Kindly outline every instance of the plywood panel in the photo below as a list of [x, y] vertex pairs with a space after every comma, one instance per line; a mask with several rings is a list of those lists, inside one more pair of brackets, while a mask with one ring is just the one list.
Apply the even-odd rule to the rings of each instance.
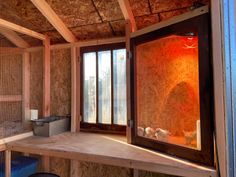
[[144, 171], [140, 170], [139, 173], [138, 177], [173, 177], [175, 176], [163, 174], [150, 172], [146, 171]]
[[132, 13], [133, 11], [134, 16], [140, 16], [147, 15], [151, 14], [151, 9], [149, 5], [149, 0], [129, 0], [131, 8], [132, 8]]
[[0, 95], [21, 95], [22, 93], [22, 55], [18, 54], [20, 55], [8, 55], [0, 56]]
[[68, 27], [72, 27], [90, 24], [99, 23], [101, 22], [101, 20], [95, 9], [94, 5], [93, 5], [92, 1], [84, 0], [75, 0], [71, 1], [63, 0], [58, 1], [52, 0], [47, 0], [48, 3], [52, 8], [58, 15], [66, 25]]
[[104, 165], [95, 163], [87, 162], [80, 162], [80, 163], [78, 171], [79, 171], [78, 177], [114, 177], [132, 177], [132, 172], [130, 169], [121, 167], [117, 167], [108, 165]]
[[79, 27], [71, 28], [71, 31], [75, 34], [79, 41], [80, 40], [88, 39], [105, 38], [111, 37], [113, 36], [112, 31], [108, 23], [107, 22], [105, 23], [101, 23], [92, 25], [88, 25]]
[[51, 115], [58, 115], [62, 116], [66, 115], [71, 114], [71, 53], [70, 49], [61, 49], [56, 50], [53, 50], [51, 54]]
[[137, 28], [140, 29], [151, 25], [159, 22], [160, 20], [158, 14], [154, 14], [150, 15], [147, 15], [143, 16], [135, 17]]
[[114, 31], [116, 36], [125, 36], [125, 20], [117, 20], [119, 21], [114, 21], [110, 22], [111, 25]]
[[70, 175], [70, 161], [71, 160], [58, 158], [52, 157], [50, 159], [50, 172], [51, 172], [60, 176], [61, 177], [69, 177]]
[[31, 53], [30, 64], [30, 108], [33, 109], [37, 109], [40, 117], [42, 116], [42, 112], [43, 96], [43, 52], [41, 51], [36, 51], [38, 52], [33, 52]]
[[137, 51], [137, 92], [138, 98], [137, 102], [138, 112], [138, 122], [139, 126], [144, 127], [160, 128], [168, 130], [174, 136], [183, 136], [183, 131], [191, 132], [196, 130], [196, 122], [199, 118], [200, 114], [199, 101], [198, 58], [198, 47], [197, 37], [191, 40], [186, 37], [172, 36], [157, 40], [138, 46]]
[[94, 3], [103, 21], [111, 21], [124, 19], [123, 15], [118, 2], [117, 0], [94, 0]]

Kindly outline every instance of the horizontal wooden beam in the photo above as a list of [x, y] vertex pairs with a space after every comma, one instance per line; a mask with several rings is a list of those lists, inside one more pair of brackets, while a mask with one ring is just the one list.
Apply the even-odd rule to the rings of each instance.
[[58, 16], [45, 0], [31, 0], [31, 1], [35, 6], [46, 18], [55, 28], [63, 37], [66, 41], [72, 43], [72, 42], [76, 42], [77, 40], [76, 38], [72, 33], [66, 26], [64, 23]]
[[20, 48], [12, 47], [0, 47], [0, 55], [4, 55], [19, 54], [23, 54], [24, 53], [24, 49]]
[[22, 101], [22, 95], [0, 95], [0, 102], [17, 102]]
[[[51, 50], [58, 49], [62, 49], [74, 47], [80, 47], [93, 46], [106, 44], [119, 43], [123, 43], [121, 42], [125, 43], [125, 38], [123, 37], [118, 37], [114, 38], [102, 39], [91, 40], [87, 40], [81, 41], [74, 43], [59, 44], [51, 45], [50, 48]], [[44, 48], [40, 46], [41, 47], [33, 47], [25, 49], [25, 51], [32, 52], [36, 51], [41, 50]]]
[[0, 33], [4, 36], [15, 45], [20, 48], [29, 48], [30, 46], [27, 42], [20, 37], [16, 32], [2, 27], [0, 27]]
[[45, 35], [39, 33], [34, 31], [21, 26], [10, 22], [0, 18], [0, 27], [3, 27], [8, 29], [11, 30], [24, 34], [28, 35], [35, 38], [42, 40], [45, 40]]
[[137, 30], [136, 21], [135, 23], [135, 18], [134, 18], [132, 10], [130, 6], [129, 0], [118, 0], [121, 10], [125, 19], [126, 20], [130, 20], [131, 26], [131, 28], [132, 32], [133, 32]]

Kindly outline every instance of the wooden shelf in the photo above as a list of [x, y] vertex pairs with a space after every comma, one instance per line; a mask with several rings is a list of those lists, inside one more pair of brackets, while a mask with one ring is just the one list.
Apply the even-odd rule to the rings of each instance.
[[41, 155], [46, 156], [54, 156], [68, 159], [86, 161], [130, 168], [162, 173], [181, 176], [202, 177], [216, 177], [217, 175], [216, 170], [212, 168], [201, 166], [193, 163], [169, 156], [149, 150], [128, 144], [126, 142], [126, 137], [118, 135], [95, 134], [91, 133], [81, 133], [64, 133], [60, 135], [54, 136], [49, 138], [32, 136], [28, 138], [13, 142], [7, 143], [7, 149], [11, 151], [16, 151], [21, 152]]

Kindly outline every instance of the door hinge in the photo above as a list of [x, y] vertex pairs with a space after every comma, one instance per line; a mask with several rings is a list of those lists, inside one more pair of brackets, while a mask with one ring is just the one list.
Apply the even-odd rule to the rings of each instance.
[[127, 58], [130, 59], [132, 58], [132, 54], [131, 51], [127, 51]]
[[133, 128], [134, 122], [133, 124], [133, 120], [129, 119], [131, 120], [128, 120], [128, 127]]

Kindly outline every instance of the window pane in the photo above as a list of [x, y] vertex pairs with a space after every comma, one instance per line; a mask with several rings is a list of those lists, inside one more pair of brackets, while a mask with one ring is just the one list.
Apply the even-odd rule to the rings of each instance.
[[113, 90], [114, 98], [113, 96], [114, 112], [114, 124], [125, 125], [126, 125], [127, 117], [127, 113], [126, 94], [126, 51], [125, 49], [121, 49], [119, 50], [114, 50], [113, 53]]
[[199, 81], [198, 36], [171, 35], [169, 36], [138, 45], [136, 49], [136, 61], [137, 113], [138, 126], [137, 129], [137, 135], [145, 137], [157, 141], [161, 141], [199, 150], [201, 149], [200, 128], [200, 108], [199, 85]]
[[85, 53], [83, 57], [84, 59], [84, 91], [84, 108], [83, 112], [84, 122], [92, 123], [96, 123], [96, 53], [94, 52], [92, 53]]
[[98, 77], [99, 81], [98, 90], [99, 93], [98, 96], [99, 122], [100, 123], [110, 124], [111, 122], [111, 52], [109, 51], [101, 51], [103, 52], [98, 52]]

